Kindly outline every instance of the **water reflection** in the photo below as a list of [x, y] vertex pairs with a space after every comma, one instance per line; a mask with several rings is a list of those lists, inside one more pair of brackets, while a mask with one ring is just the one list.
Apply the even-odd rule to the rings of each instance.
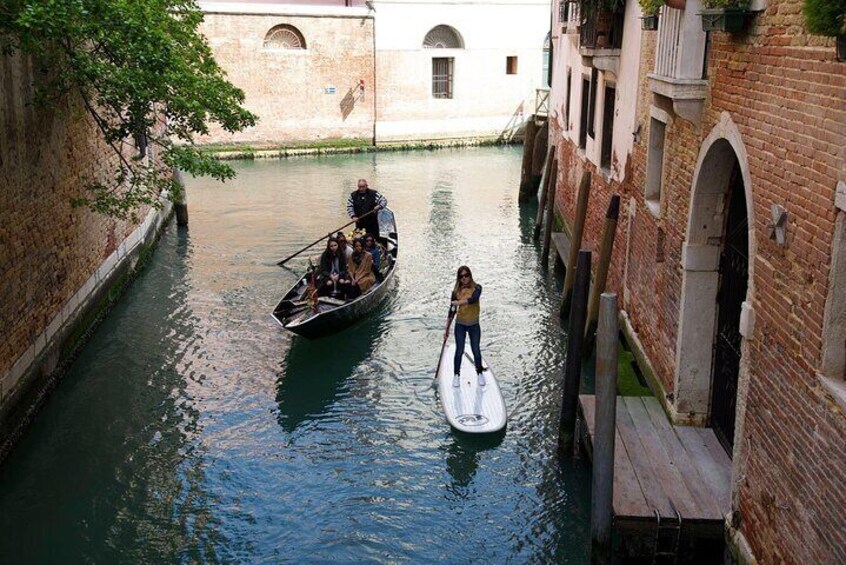
[[[94, 337], [23, 442], [0, 471], [0, 563], [27, 562], [21, 543], [33, 548], [32, 561], [58, 561], [69, 555], [82, 562], [584, 562], [587, 553], [588, 471], [581, 461], [562, 469], [555, 455], [564, 340], [558, 319], [556, 282], [539, 268], [538, 245], [531, 240], [532, 212], [515, 205], [520, 166], [519, 148], [484, 148], [232, 163], [240, 175], [226, 184], [190, 179], [191, 238], [171, 227], [148, 267]], [[272, 321], [269, 312], [306, 266], [307, 258], [292, 259], [290, 272], [273, 264], [346, 220], [344, 201], [360, 176], [385, 194], [397, 216], [403, 241], [395, 283], [387, 300], [367, 318], [332, 339], [311, 342], [291, 336]], [[450, 432], [431, 384], [456, 267], [469, 264], [485, 290], [482, 309], [482, 349], [495, 371], [508, 408], [509, 422], [504, 437], [478, 438]]]
[[485, 451], [497, 448], [502, 442], [506, 434], [506, 428], [492, 434], [470, 434], [451, 429], [450, 442], [446, 448], [446, 462], [451, 481], [449, 489], [453, 494], [459, 497], [464, 497], [468, 495], [467, 488], [472, 482], [477, 471], [481, 454]]
[[286, 432], [291, 433], [303, 422], [321, 418], [340, 394], [348, 389], [344, 383], [371, 354], [382, 327], [380, 314], [382, 309], [376, 309], [368, 318], [328, 339], [316, 339], [294, 338], [277, 374], [276, 389], [276, 399], [278, 406], [277, 422]]

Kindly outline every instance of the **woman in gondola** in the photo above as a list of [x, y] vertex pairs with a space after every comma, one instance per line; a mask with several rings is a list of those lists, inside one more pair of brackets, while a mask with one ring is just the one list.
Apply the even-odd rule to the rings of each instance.
[[327, 242], [327, 247], [320, 257], [318, 281], [318, 296], [333, 296], [341, 299], [345, 298], [350, 285], [350, 279], [347, 268], [347, 263], [344, 259], [339, 247], [338, 240], [334, 237], [330, 237]]
[[372, 269], [373, 263], [373, 258], [370, 252], [364, 249], [364, 244], [361, 238], [356, 238], [353, 243], [353, 252], [349, 260], [347, 267], [351, 281], [348, 294], [348, 298], [354, 298], [366, 292], [375, 282], [375, 276]]
[[373, 272], [378, 282], [380, 282], [384, 279], [380, 270], [382, 253], [380, 247], [376, 242], [374, 236], [371, 234], [367, 234], [364, 239], [365, 241], [365, 250], [371, 254], [373, 258]]
[[453, 387], [460, 387], [460, 374], [461, 360], [464, 353], [466, 336], [469, 335], [479, 386], [486, 386], [486, 380], [484, 376], [480, 346], [481, 331], [479, 323], [480, 307], [479, 301], [482, 290], [482, 286], [474, 282], [469, 266], [460, 266], [457, 272], [455, 285], [452, 292], [450, 315], [455, 317], [455, 336], [456, 350], [454, 360], [454, 372]]

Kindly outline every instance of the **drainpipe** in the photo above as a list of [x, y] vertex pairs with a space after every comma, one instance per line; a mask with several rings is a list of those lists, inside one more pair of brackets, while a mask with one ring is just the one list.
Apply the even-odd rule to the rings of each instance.
[[372, 0], [365, 3], [372, 14], [373, 22], [373, 52], [372, 56], [373, 60], [373, 93], [372, 97], [373, 101], [373, 124], [372, 145], [375, 147], [377, 143], [377, 89], [377, 61], [376, 40], [376, 18], [375, 13], [376, 11]]

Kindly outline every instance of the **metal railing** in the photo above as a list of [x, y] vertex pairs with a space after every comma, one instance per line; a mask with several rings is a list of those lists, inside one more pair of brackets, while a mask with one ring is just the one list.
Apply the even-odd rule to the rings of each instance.
[[549, 112], [549, 88], [536, 88], [535, 105], [535, 116], [547, 116]]
[[622, 43], [624, 20], [624, 11], [610, 12], [603, 10], [598, 1], [594, 0], [583, 0], [580, 9], [581, 20], [580, 33], [580, 47], [598, 49], [621, 49]]

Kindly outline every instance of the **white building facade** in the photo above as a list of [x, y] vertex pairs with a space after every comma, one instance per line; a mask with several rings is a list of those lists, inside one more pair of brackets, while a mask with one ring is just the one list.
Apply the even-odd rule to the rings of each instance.
[[226, 70], [231, 81], [246, 92], [245, 106], [261, 118], [257, 127], [234, 135], [215, 130], [200, 143], [264, 146], [294, 145], [345, 139], [370, 144], [510, 138], [535, 110], [538, 89], [546, 89], [545, 47], [550, 29], [549, 3], [541, 0], [496, 0], [484, 3], [462, 0], [376, 0], [369, 2], [350, 0], [310, 2], [199, 2], [207, 18], [202, 28], [220, 65]]

